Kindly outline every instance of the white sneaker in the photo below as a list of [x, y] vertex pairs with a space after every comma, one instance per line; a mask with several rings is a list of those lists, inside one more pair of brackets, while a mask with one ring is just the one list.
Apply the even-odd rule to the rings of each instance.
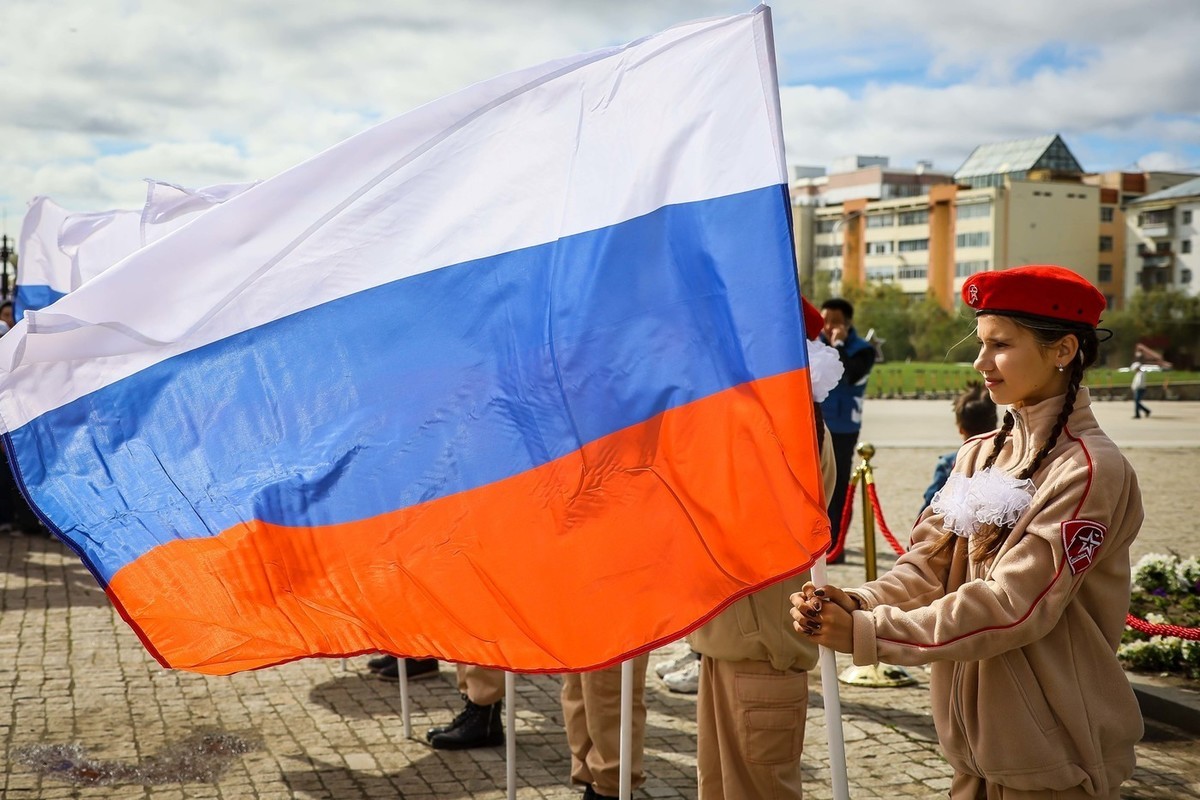
[[689, 648], [685, 653], [674, 660], [661, 662], [655, 666], [655, 672], [660, 678], [664, 678], [669, 674], [680, 670], [687, 666], [690, 661], [697, 660], [695, 652]]
[[667, 674], [663, 679], [668, 689], [673, 692], [688, 694], [698, 694], [700, 671], [700, 660], [693, 659], [687, 666], [680, 670]]

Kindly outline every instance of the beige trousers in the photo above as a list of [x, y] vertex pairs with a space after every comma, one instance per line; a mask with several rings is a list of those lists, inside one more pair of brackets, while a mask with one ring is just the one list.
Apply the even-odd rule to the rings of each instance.
[[505, 690], [504, 671], [471, 665], [457, 664], [456, 668], [458, 688], [472, 702], [478, 705], [489, 706], [504, 699]]
[[[951, 800], [1098, 800], [1097, 796], [1089, 794], [1080, 787], [1061, 791], [1049, 790], [1026, 791], [1017, 790], [986, 782], [983, 778], [955, 772], [950, 793]], [[1120, 792], [1118, 787], [1099, 800], [1120, 800]]]
[[[561, 698], [568, 744], [572, 755], [571, 779], [573, 783], [590, 786], [600, 795], [618, 796], [619, 792], [619, 769], [621, 664], [606, 669], [583, 673], [564, 674]], [[644, 782], [643, 759], [646, 713], [644, 693], [649, 654], [643, 654], [633, 660], [633, 698], [631, 787], [636, 788]]]
[[702, 660], [697, 707], [697, 764], [699, 800], [742, 800], [747, 797], [768, 800], [798, 800], [802, 797], [801, 760], [806, 721], [808, 690], [807, 685], [808, 673], [800, 670], [778, 671], [765, 661], [724, 661], [703, 656]]

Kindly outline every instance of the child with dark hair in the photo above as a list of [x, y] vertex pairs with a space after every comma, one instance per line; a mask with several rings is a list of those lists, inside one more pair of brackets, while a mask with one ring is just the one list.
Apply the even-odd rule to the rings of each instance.
[[1121, 784], [1133, 773], [1135, 745], [1144, 733], [1138, 704], [1116, 655], [1131, 595], [1129, 549], [1142, 524], [1143, 509], [1135, 473], [1118, 449], [1099, 427], [1081, 379], [1098, 354], [1097, 325], [1106, 300], [1087, 280], [1059, 266], [1030, 266], [972, 275], [963, 286], [963, 300], [975, 310], [980, 351], [974, 363], [994, 401], [1010, 406], [999, 431], [964, 443], [952, 475], [914, 527], [908, 552], [880, 579], [850, 591], [809, 585], [792, 596], [794, 625], [818, 643], [853, 655], [854, 664], [886, 662], [904, 665], [931, 663], [932, 710], [940, 744], [954, 771], [950, 795], [954, 800], [1119, 798]]
[[[995, 404], [982, 384], [977, 382], [973, 382], [954, 400], [953, 409], [958, 432], [964, 441], [996, 430], [998, 418]], [[954, 467], [958, 451], [955, 450], [940, 457], [935, 468], [932, 482], [925, 492], [921, 513], [929, 506], [933, 498], [946, 482]]]

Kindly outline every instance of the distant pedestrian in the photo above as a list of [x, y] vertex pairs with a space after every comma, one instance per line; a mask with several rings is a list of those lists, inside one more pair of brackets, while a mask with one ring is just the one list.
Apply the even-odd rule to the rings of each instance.
[[1133, 374], [1131, 386], [1135, 408], [1134, 419], [1140, 419], [1143, 413], [1148, 419], [1151, 415], [1151, 410], [1142, 402], [1146, 389], [1146, 365], [1138, 361], [1134, 361], [1131, 365], [1130, 369]]

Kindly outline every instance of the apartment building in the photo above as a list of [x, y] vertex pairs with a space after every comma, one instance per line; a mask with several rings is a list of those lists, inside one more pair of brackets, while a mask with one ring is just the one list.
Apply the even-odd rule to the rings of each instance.
[[[1144, 172], [1112, 171], [1084, 176], [1083, 182], [1100, 187], [1100, 220], [1097, 286], [1107, 299], [1110, 308], [1123, 309], [1130, 294], [1142, 285], [1138, 278], [1141, 265], [1137, 258], [1131, 257], [1127, 233], [1130, 228], [1126, 209], [1140, 198], [1197, 178], [1194, 174], [1162, 171]], [[1149, 242], [1141, 241], [1142, 246], [1150, 247]]]
[[1059, 135], [979, 146], [953, 175], [935, 172], [926, 163], [911, 171], [889, 169], [885, 163], [851, 163], [852, 170], [798, 180], [793, 187], [798, 268], [803, 286], [828, 282], [833, 291], [868, 282], [894, 283], [913, 298], [932, 293], [947, 310], [957, 303], [963, 281], [973, 273], [1032, 263], [1053, 263], [1071, 267], [1100, 288], [1113, 308], [1123, 307], [1126, 290], [1124, 205], [1153, 186], [1170, 185], [1188, 177], [1172, 173], [1108, 173], [1088, 176]]
[[1138, 289], [1166, 288], [1182, 290], [1191, 296], [1198, 295], [1197, 276], [1200, 271], [1200, 254], [1196, 251], [1200, 243], [1200, 176], [1145, 195], [1128, 203], [1126, 207], [1125, 284], [1128, 293]]

